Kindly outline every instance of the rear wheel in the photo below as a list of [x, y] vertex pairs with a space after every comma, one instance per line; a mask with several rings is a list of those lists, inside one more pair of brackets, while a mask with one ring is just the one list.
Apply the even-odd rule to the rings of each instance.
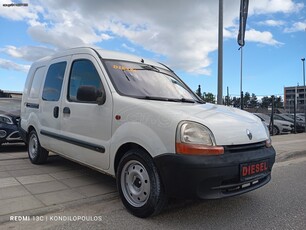
[[48, 151], [42, 147], [41, 147], [38, 136], [35, 130], [32, 130], [29, 135], [28, 144], [28, 154], [30, 161], [34, 164], [42, 164], [46, 162], [48, 157]]
[[129, 212], [138, 217], [144, 218], [152, 215], [157, 214], [161, 211], [166, 202], [166, 197], [164, 191], [157, 169], [154, 164], [151, 157], [144, 150], [140, 149], [134, 149], [127, 152], [122, 158], [119, 163], [117, 174], [117, 185], [120, 196], [123, 203]]

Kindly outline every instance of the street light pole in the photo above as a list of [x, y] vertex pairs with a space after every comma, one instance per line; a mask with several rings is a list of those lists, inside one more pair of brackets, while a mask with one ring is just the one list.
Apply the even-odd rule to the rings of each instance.
[[244, 106], [243, 90], [242, 80], [244, 79], [242, 79], [243, 73], [243, 48], [242, 46], [239, 48], [241, 52], [241, 58], [240, 62], [241, 60], [240, 67], [240, 107], [242, 111], [244, 107], [243, 104]]
[[306, 94], [305, 79], [305, 58], [301, 58], [303, 65], [303, 77], [304, 93], [304, 122], [305, 128], [304, 126], [304, 131], [306, 134]]
[[303, 84], [305, 87], [305, 58], [301, 58], [303, 65]]
[[219, 0], [219, 19], [218, 38], [218, 89], [217, 100], [217, 104], [221, 105], [223, 100], [223, 0]]

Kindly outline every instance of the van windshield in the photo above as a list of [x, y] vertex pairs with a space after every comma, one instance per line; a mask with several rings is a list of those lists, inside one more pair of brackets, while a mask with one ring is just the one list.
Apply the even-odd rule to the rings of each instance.
[[171, 72], [151, 65], [141, 63], [137, 63], [122, 61], [116, 61], [113, 60], [109, 61], [105, 61], [111, 80], [119, 94], [123, 95], [142, 99], [155, 100], [172, 101], [192, 103], [196, 102], [200, 102], [198, 98]]

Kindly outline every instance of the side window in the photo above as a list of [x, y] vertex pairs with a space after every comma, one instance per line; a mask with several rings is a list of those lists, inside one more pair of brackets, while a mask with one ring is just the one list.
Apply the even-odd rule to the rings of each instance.
[[[88, 102], [86, 99], [86, 101], [81, 98], [84, 98], [80, 96], [80, 92], [87, 93], [83, 89], [89, 88], [94, 89], [97, 93], [102, 92], [103, 89], [101, 80], [99, 75], [94, 65], [91, 61], [85, 59], [81, 59], [73, 62], [71, 69], [71, 70], [68, 89], [68, 100], [72, 102]], [[90, 102], [94, 102], [93, 100]]]
[[61, 93], [62, 84], [65, 72], [67, 62], [60, 62], [50, 65], [50, 66], [47, 73], [43, 90], [42, 99], [48, 101], [58, 101], [60, 97]]
[[35, 72], [35, 74], [34, 74], [31, 86], [30, 91], [29, 97], [33, 99], [37, 99], [39, 96], [39, 94], [41, 87], [43, 79], [44, 79], [45, 67], [39, 67]]

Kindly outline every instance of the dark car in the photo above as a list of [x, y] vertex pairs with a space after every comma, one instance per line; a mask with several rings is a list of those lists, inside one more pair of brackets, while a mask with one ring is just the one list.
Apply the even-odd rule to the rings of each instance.
[[4, 98], [0, 98], [0, 145], [4, 143], [14, 143], [23, 142], [19, 134], [18, 125], [18, 124], [20, 117], [20, 105], [21, 101], [20, 99]]

